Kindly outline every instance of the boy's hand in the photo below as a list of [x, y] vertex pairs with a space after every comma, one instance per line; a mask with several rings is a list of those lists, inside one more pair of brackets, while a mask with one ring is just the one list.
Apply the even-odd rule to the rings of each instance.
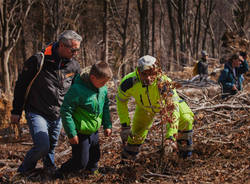
[[112, 129], [105, 129], [104, 132], [105, 137], [106, 136], [110, 136], [112, 132]]
[[70, 144], [78, 144], [79, 142], [78, 136], [77, 135], [73, 137], [74, 138], [69, 139]]

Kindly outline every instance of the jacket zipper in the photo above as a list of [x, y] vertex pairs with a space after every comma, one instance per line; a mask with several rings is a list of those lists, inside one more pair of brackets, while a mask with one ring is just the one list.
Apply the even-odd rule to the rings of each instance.
[[154, 110], [149, 97], [149, 93], [148, 86], [145, 88], [147, 89], [146, 92], [149, 103], [151, 108], [154, 113], [156, 113]]

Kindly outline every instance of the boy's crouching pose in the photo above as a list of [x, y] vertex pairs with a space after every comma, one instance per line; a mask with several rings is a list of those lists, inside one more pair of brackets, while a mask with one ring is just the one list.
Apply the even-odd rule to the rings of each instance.
[[112, 126], [109, 109], [109, 101], [107, 95], [107, 88], [105, 85], [112, 76], [112, 72], [109, 66], [106, 62], [100, 61], [93, 65], [89, 73], [83, 73], [75, 78], [74, 83], [66, 95], [61, 109], [61, 114], [63, 126], [72, 147], [72, 157], [57, 170], [56, 177], [62, 177], [66, 173], [73, 172], [82, 169], [88, 170], [93, 174], [98, 168], [98, 162], [100, 158], [100, 150], [99, 143], [98, 130], [102, 124], [103, 126], [105, 135], [110, 136], [112, 132]]

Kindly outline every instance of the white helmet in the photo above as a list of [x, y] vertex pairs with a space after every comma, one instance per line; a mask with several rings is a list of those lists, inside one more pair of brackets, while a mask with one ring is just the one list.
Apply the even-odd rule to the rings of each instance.
[[155, 67], [156, 58], [152, 56], [148, 55], [146, 55], [142, 57], [138, 60], [138, 65], [137, 67], [140, 72], [141, 72], [145, 70], [147, 70], [151, 68]]

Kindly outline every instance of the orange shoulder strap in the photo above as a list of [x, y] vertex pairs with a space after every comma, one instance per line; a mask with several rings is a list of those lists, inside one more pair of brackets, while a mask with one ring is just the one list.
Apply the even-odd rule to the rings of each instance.
[[49, 45], [45, 50], [44, 55], [52, 55], [52, 45]]

